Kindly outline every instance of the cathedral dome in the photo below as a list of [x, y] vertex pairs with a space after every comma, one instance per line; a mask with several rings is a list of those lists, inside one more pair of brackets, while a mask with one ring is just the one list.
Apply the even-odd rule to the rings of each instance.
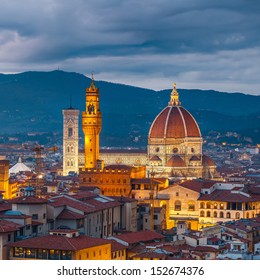
[[148, 138], [176, 138], [197, 137], [201, 137], [200, 129], [197, 123], [191, 114], [185, 109], [181, 106], [178, 97], [178, 93], [176, 89], [176, 84], [174, 84], [174, 88], [171, 94], [171, 99], [167, 107], [162, 110], [155, 119], [150, 128], [149, 134]]
[[201, 137], [201, 133], [196, 121], [193, 117], [187, 110], [180, 106], [168, 106], [158, 115], [151, 126], [149, 134], [149, 138], [176, 138], [197, 137]]

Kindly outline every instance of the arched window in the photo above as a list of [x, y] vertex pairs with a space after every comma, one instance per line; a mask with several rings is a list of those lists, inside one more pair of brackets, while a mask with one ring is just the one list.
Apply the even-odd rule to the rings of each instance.
[[235, 214], [236, 219], [240, 219], [240, 213], [238, 212], [236, 212], [236, 216]]
[[246, 216], [247, 220], [249, 217], [249, 213], [247, 211]]
[[218, 205], [215, 201], [214, 205], [214, 209], [218, 209]]
[[181, 211], [181, 201], [177, 200], [175, 202], [175, 211]]
[[67, 152], [70, 152], [70, 147], [68, 145], [67, 150]]
[[203, 217], [205, 216], [205, 214], [203, 210], [201, 211], [200, 212], [200, 216]]
[[68, 160], [67, 162], [67, 166], [70, 166], [70, 162]]
[[220, 218], [224, 218], [224, 214], [221, 210], [220, 214]]
[[211, 215], [210, 211], [207, 211], [207, 217], [210, 217]]
[[195, 211], [195, 202], [193, 201], [189, 201], [188, 204], [188, 211]]
[[203, 209], [204, 209], [205, 205], [204, 206], [204, 202], [201, 202], [200, 204], [200, 208]]
[[222, 203], [220, 203], [220, 209], [224, 209], [224, 204]]
[[206, 208], [209, 209], [211, 208], [211, 203], [209, 202], [206, 203]]
[[230, 219], [229, 218], [231, 217], [230, 212], [227, 212], [226, 214], [226, 218]]
[[217, 218], [217, 213], [218, 212], [214, 211], [214, 218]]

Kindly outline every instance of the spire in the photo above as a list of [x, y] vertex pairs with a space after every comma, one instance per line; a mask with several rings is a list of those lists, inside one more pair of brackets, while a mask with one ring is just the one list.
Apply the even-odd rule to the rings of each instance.
[[179, 100], [179, 96], [178, 92], [176, 88], [176, 83], [173, 84], [173, 89], [170, 96], [170, 102], [169, 100], [168, 106], [180, 106], [181, 104], [181, 102]]
[[92, 79], [91, 84], [89, 88], [90, 91], [95, 91], [96, 89], [96, 87], [94, 83], [94, 75], [92, 70]]

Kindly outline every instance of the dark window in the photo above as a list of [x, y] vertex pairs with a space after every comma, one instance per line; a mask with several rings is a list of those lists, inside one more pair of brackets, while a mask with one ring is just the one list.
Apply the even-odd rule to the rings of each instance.
[[181, 201], [177, 200], [176, 202], [175, 200], [175, 211], [181, 211]]
[[33, 214], [32, 217], [33, 220], [37, 220], [38, 218], [38, 214]]
[[73, 133], [73, 128], [68, 128], [68, 137], [72, 137]]

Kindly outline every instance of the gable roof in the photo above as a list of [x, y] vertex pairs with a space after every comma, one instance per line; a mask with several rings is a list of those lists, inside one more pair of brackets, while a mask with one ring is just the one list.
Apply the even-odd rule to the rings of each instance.
[[103, 239], [99, 238], [95, 238], [86, 236], [70, 237], [54, 235], [47, 235], [45, 236], [37, 237], [24, 240], [8, 244], [8, 246], [13, 247], [33, 248], [38, 249], [47, 249], [52, 250], [50, 249], [59, 250], [69, 250], [74, 251], [98, 246], [106, 244], [110, 244], [110, 241], [108, 240]]

